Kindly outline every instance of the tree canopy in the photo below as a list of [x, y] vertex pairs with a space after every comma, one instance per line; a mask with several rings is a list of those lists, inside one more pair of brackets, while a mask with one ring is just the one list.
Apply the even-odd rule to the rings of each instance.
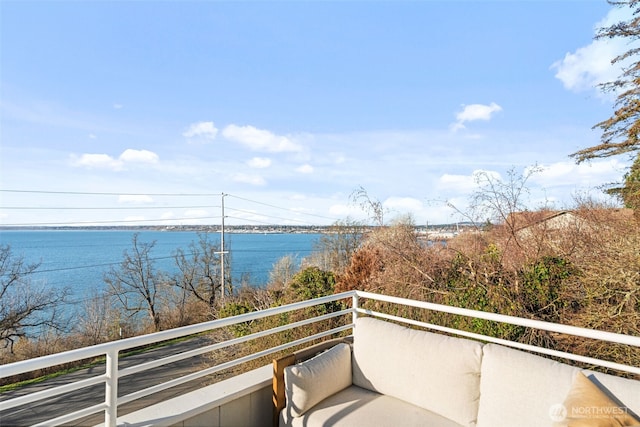
[[624, 0], [622, 1], [609, 1], [613, 6], [630, 8], [632, 12], [631, 19], [619, 22], [610, 26], [600, 28], [596, 35], [595, 39], [604, 39], [625, 38], [629, 43], [630, 49], [613, 59], [612, 64], [619, 64], [627, 60], [631, 61], [630, 65], [624, 67], [621, 75], [616, 80], [601, 84], [600, 89], [606, 92], [617, 92], [614, 114], [609, 118], [596, 124], [593, 128], [598, 128], [603, 131], [600, 144], [580, 150], [571, 155], [579, 162], [591, 159], [611, 156], [640, 151], [640, 61], [639, 57], [640, 47], [635, 41], [640, 40], [640, 0]]
[[609, 0], [609, 3], [617, 7], [628, 8], [631, 12], [631, 18], [599, 29], [596, 35], [596, 39], [608, 39], [621, 38], [625, 39], [630, 47], [627, 51], [613, 59], [612, 64], [624, 64], [622, 73], [616, 80], [601, 84], [599, 88], [605, 92], [613, 92], [617, 94], [614, 106], [614, 112], [611, 117], [598, 123], [594, 127], [602, 130], [600, 144], [582, 149], [572, 154], [578, 163], [591, 159], [607, 157], [624, 154], [628, 154], [635, 159], [629, 170], [625, 175], [621, 186], [608, 189], [607, 193], [618, 196], [627, 207], [635, 209], [637, 215], [640, 209], [640, 42], [640, 7], [640, 0]]

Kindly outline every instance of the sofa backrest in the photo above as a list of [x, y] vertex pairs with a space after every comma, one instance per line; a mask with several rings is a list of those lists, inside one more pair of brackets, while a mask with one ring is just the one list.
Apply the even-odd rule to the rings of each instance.
[[412, 329], [372, 318], [358, 318], [354, 331], [353, 362], [353, 383], [358, 386], [400, 399], [448, 418], [464, 426], [475, 426], [480, 395], [480, 373], [482, 358], [482, 344], [478, 342]]
[[[477, 427], [515, 426], [522, 427], [552, 427], [556, 421], [554, 409], [563, 404], [572, 386], [573, 380], [580, 369], [536, 355], [494, 344], [486, 344], [483, 348], [480, 393], [480, 400]], [[619, 400], [636, 414], [640, 413], [640, 382], [599, 373], [583, 371], [585, 375], [598, 382]]]

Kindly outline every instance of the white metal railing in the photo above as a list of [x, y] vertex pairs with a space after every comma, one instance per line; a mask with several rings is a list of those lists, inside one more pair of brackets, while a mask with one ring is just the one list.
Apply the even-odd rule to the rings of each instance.
[[[626, 365], [510, 341], [390, 315], [361, 307], [360, 300], [366, 299], [498, 322], [636, 347], [640, 347], [640, 337], [619, 334], [466, 309], [358, 291], [351, 291], [241, 315], [84, 348], [0, 366], [0, 379], [36, 370], [86, 359], [101, 357], [106, 357], [106, 369], [104, 374], [38, 392], [0, 401], [0, 412], [101, 383], [105, 384], [105, 396], [103, 402], [44, 422], [36, 425], [56, 426], [104, 411], [105, 426], [112, 427], [117, 426], [117, 412], [118, 406], [163, 390], [203, 377], [207, 375], [317, 339], [350, 330], [359, 314], [374, 316], [434, 330], [508, 346], [640, 375], [640, 367]], [[303, 327], [312, 323], [350, 314], [353, 322], [207, 368], [118, 398], [118, 382], [120, 378], [184, 359], [288, 330]], [[164, 341], [193, 335], [318, 305], [348, 299], [352, 301], [351, 308], [292, 323], [188, 351], [123, 369], [118, 368], [119, 353], [127, 350]]]
[[[634, 336], [614, 333], [517, 317], [436, 304], [358, 291], [357, 296], [418, 308], [492, 321], [541, 330], [609, 342], [627, 345], [640, 348], [640, 336]], [[357, 307], [356, 312], [396, 321], [442, 332], [454, 334], [478, 340], [496, 343], [511, 347], [566, 359], [635, 374], [640, 375], [640, 367], [626, 365], [608, 361], [592, 358], [511, 341], [474, 333], [385, 314]]]
[[231, 317], [93, 346], [0, 366], [0, 379], [38, 370], [92, 358], [106, 357], [106, 370], [104, 374], [87, 379], [14, 398], [0, 401], [0, 412], [101, 383], [105, 383], [105, 397], [104, 402], [45, 421], [34, 426], [55, 426], [74, 421], [104, 410], [106, 426], [112, 427], [117, 425], [117, 410], [118, 406], [149, 395], [276, 352], [320, 338], [351, 329], [352, 323], [301, 339], [211, 367], [123, 396], [118, 397], [118, 382], [119, 378], [163, 365], [283, 331], [292, 329], [327, 319], [353, 313], [352, 308], [293, 323], [218, 343], [120, 370], [118, 366], [119, 354], [124, 351], [173, 339], [185, 337], [267, 317], [352, 297], [352, 293], [343, 293]]

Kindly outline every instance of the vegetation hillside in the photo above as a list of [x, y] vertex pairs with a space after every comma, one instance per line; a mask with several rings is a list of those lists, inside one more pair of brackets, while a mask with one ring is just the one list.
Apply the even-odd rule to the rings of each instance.
[[[16, 327], [7, 327], [10, 316], [6, 315], [0, 324], [6, 345], [1, 354], [0, 362], [4, 363], [121, 338], [123, 324], [130, 336], [238, 314], [354, 289], [473, 309], [639, 336], [640, 329], [640, 227], [632, 211], [583, 201], [574, 208], [560, 211], [540, 210], [515, 212], [507, 207], [494, 213], [495, 220], [465, 230], [446, 242], [431, 239], [415, 227], [410, 218], [402, 218], [388, 225], [369, 227], [347, 221], [337, 224], [316, 243], [316, 251], [297, 268], [291, 258], [285, 257], [274, 265], [268, 286], [257, 288], [231, 282], [222, 300], [220, 290], [220, 271], [216, 245], [205, 234], [188, 250], [175, 253], [181, 273], [171, 276], [154, 269], [150, 255], [154, 245], [133, 239], [133, 251], [126, 254], [119, 268], [115, 268], [105, 276], [106, 292], [90, 300], [78, 322], [71, 330], [57, 328], [55, 322], [40, 325], [41, 334], [30, 335]], [[640, 351], [485, 321], [408, 310], [397, 314], [470, 331], [640, 366]], [[313, 314], [307, 311], [235, 327], [227, 332], [232, 335], [244, 335], [260, 329], [300, 320]], [[11, 259], [10, 249], [4, 248], [2, 285], [9, 291], [26, 267]], [[297, 338], [289, 334], [236, 351], [251, 351], [260, 346]], [[341, 310], [343, 306], [333, 303], [317, 308], [312, 312], [318, 314]], [[59, 304], [64, 295], [39, 295]], [[378, 303], [376, 310], [392, 309]], [[130, 313], [133, 306], [140, 310], [136, 315]], [[330, 321], [339, 323], [347, 320], [338, 318]]]

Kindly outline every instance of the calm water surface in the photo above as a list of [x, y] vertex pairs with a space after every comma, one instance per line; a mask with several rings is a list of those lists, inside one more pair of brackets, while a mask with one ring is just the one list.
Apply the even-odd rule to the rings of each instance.
[[[151, 252], [157, 270], [171, 273], [176, 271], [173, 255], [179, 247], [187, 253], [192, 242], [197, 244], [200, 236], [195, 232], [129, 231], [96, 231], [92, 230], [62, 231], [0, 231], [0, 245], [10, 245], [13, 256], [23, 256], [27, 263], [40, 263], [40, 267], [32, 277], [33, 283], [56, 287], [69, 287], [73, 294], [72, 299], [77, 301], [97, 290], [104, 289], [103, 276], [113, 266], [117, 268], [123, 259], [124, 250], [131, 252], [133, 234], [138, 233], [138, 243], [156, 243]], [[274, 263], [284, 256], [291, 255], [299, 262], [305, 257], [311, 254], [314, 244], [319, 238], [320, 234], [260, 234], [230, 233], [225, 235], [225, 247], [230, 253], [232, 281], [237, 283], [243, 275], [248, 276], [251, 284], [257, 286], [265, 284]], [[210, 233], [209, 238], [214, 244], [220, 245], [220, 233]]]

